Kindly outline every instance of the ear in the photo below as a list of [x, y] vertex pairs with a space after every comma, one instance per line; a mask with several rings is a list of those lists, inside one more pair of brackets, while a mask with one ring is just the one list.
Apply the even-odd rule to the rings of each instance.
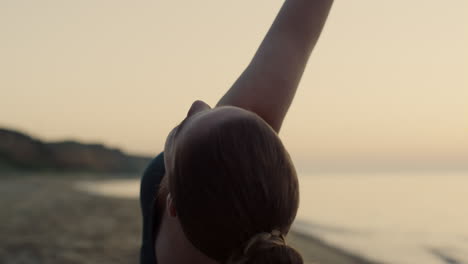
[[170, 193], [168, 193], [166, 200], [166, 209], [169, 216], [173, 217], [177, 217], [177, 215], [174, 203]]

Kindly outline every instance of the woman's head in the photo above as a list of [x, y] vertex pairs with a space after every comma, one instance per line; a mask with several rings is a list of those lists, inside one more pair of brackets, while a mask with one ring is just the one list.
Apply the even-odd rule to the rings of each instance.
[[247, 263], [277, 262], [282, 263], [300, 263], [301, 259], [297, 252], [282, 243], [278, 243], [278, 235], [266, 235], [277, 229], [280, 234], [287, 234], [297, 212], [299, 196], [297, 176], [289, 155], [277, 135], [270, 126], [254, 113], [235, 107], [223, 107], [212, 109], [202, 101], [196, 101], [192, 106], [186, 119], [169, 134], [165, 148], [165, 161], [170, 195], [168, 206], [171, 215], [178, 218], [184, 233], [190, 242], [204, 254], [220, 262]]

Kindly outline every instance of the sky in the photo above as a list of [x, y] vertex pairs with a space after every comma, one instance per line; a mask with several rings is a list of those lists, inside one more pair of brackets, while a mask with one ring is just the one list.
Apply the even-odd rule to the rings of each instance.
[[[90, 143], [99, 142], [135, 154], [154, 155], [162, 150], [167, 133], [184, 118], [192, 102], [199, 98], [213, 106], [233, 83], [249, 62], [272, 22], [283, 1], [277, 0], [198, 1], [44, 0], [0, 0], [0, 126], [19, 130], [48, 141], [72, 139]], [[300, 168], [352, 166], [428, 166], [455, 167], [468, 163], [468, 0], [402, 0], [385, 1], [367, 0], [336, 0], [320, 40], [313, 53], [280, 135], [289, 152]]]

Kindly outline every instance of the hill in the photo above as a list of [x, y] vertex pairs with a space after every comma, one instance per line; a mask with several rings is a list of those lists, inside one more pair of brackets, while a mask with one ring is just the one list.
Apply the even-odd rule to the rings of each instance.
[[149, 162], [151, 158], [125, 154], [118, 149], [110, 148], [100, 144], [85, 144], [74, 141], [52, 142], [45, 142], [20, 132], [0, 128], [0, 168], [40, 170], [79, 171], [104, 172], [141, 172]]

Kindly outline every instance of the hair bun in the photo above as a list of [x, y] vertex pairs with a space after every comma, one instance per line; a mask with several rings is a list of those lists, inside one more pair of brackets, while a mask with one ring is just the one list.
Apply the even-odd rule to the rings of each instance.
[[287, 245], [284, 236], [278, 231], [275, 230], [270, 233], [264, 232], [253, 236], [246, 244], [243, 250], [238, 252], [232, 256], [230, 261], [226, 262], [229, 264], [264, 264], [280, 263], [283, 264], [302, 264], [303, 262], [302, 255], [293, 248]]

